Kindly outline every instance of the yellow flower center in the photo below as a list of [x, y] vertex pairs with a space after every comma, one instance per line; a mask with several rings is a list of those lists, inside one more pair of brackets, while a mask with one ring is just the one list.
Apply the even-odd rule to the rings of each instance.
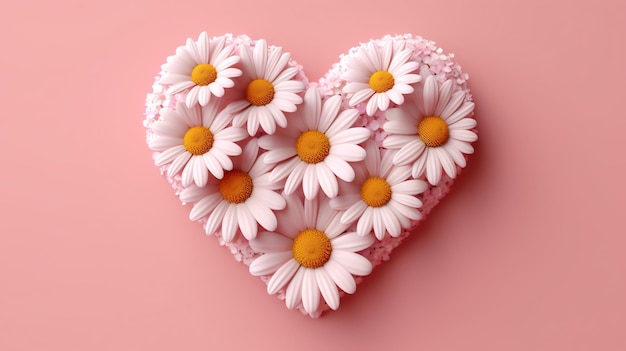
[[191, 80], [198, 85], [203, 86], [208, 85], [216, 80], [217, 76], [217, 70], [213, 65], [209, 64], [198, 64], [192, 71], [191, 76]]
[[388, 182], [384, 179], [379, 177], [370, 177], [362, 185], [360, 194], [362, 199], [368, 206], [373, 207], [380, 207], [386, 205], [391, 199], [392, 194], [391, 187]]
[[447, 123], [440, 117], [436, 116], [431, 116], [423, 118], [419, 123], [418, 128], [418, 134], [420, 138], [424, 143], [426, 145], [430, 147], [437, 147], [441, 146], [446, 143], [449, 137], [449, 131]]
[[318, 163], [324, 160], [329, 153], [330, 149], [330, 143], [328, 137], [322, 132], [315, 130], [310, 130], [301, 134], [296, 141], [296, 151], [301, 160], [307, 163], [312, 164]]
[[209, 129], [202, 126], [196, 126], [189, 129], [185, 134], [183, 140], [183, 144], [187, 151], [194, 155], [202, 155], [207, 152], [211, 149], [213, 145], [214, 139], [213, 135]]
[[386, 71], [381, 71], [374, 72], [371, 76], [369, 82], [371, 89], [378, 93], [382, 93], [387, 91], [394, 87], [394, 79], [393, 75]]
[[293, 257], [302, 266], [315, 269], [323, 266], [330, 258], [332, 250], [332, 246], [330, 241], [324, 232], [314, 229], [306, 229], [298, 234], [298, 235], [294, 240], [292, 248]]
[[269, 104], [273, 99], [275, 91], [272, 83], [264, 79], [256, 79], [249, 83], [246, 90], [246, 99], [252, 104], [256, 106], [261, 106]]
[[253, 190], [253, 185], [252, 178], [245, 172], [237, 170], [233, 170], [225, 173], [224, 177], [219, 181], [219, 191], [223, 198], [230, 203], [237, 204], [245, 202], [251, 195]]

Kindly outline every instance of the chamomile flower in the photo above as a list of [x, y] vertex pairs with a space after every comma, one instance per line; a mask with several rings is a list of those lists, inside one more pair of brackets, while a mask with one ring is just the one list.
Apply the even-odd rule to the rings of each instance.
[[218, 113], [219, 105], [211, 104], [203, 107], [196, 105], [188, 109], [184, 103], [178, 102], [175, 109], [165, 108], [160, 110], [161, 119], [155, 122], [151, 128], [156, 137], [148, 143], [150, 149], [160, 152], [154, 161], [157, 166], [169, 165], [168, 170], [169, 177], [174, 177], [182, 170], [181, 181], [183, 186], [186, 187], [193, 183], [201, 187], [208, 183], [209, 172], [217, 178], [222, 178], [225, 170], [231, 170], [233, 166], [230, 157], [241, 154], [241, 147], [235, 143], [247, 137], [246, 130], [228, 126], [232, 117], [225, 112]]
[[316, 87], [311, 87], [306, 91], [302, 113], [294, 115], [287, 127], [280, 130], [275, 134], [262, 136], [259, 141], [259, 145], [268, 151], [264, 157], [266, 163], [277, 164], [275, 168], [271, 173], [271, 181], [277, 181], [286, 178], [285, 193], [291, 195], [301, 184], [306, 198], [311, 199], [317, 196], [320, 187], [328, 197], [335, 197], [338, 192], [338, 185], [337, 178], [349, 182], [354, 179], [355, 173], [349, 162], [357, 162], [365, 159], [365, 150], [359, 145], [370, 137], [371, 133], [368, 129], [361, 127], [352, 127], [359, 115], [358, 111], [354, 109], [348, 109], [340, 112], [341, 98], [338, 94], [330, 97], [323, 103], [319, 91]]
[[400, 106], [404, 101], [404, 94], [412, 94], [414, 90], [411, 84], [419, 82], [421, 78], [419, 74], [412, 74], [419, 66], [418, 62], [410, 60], [413, 52], [400, 45], [394, 49], [393, 41], [388, 40], [381, 46], [372, 41], [360, 49], [354, 57], [347, 62], [348, 71], [341, 77], [347, 82], [342, 92], [352, 95], [348, 104], [354, 106], [367, 100], [366, 112], [370, 117], [378, 110], [383, 111], [387, 110], [391, 101]]
[[256, 134], [260, 125], [263, 131], [272, 135], [276, 130], [277, 125], [283, 128], [287, 126], [287, 119], [284, 112], [296, 112], [296, 105], [302, 103], [302, 98], [298, 94], [305, 89], [304, 83], [293, 79], [298, 71], [296, 67], [287, 67], [291, 54], [282, 52], [282, 47], [268, 47], [265, 40], [258, 40], [254, 46], [254, 51], [247, 45], [241, 45], [241, 58], [244, 69], [244, 76], [249, 78], [243, 99], [235, 101], [228, 106], [229, 111], [238, 112], [233, 121], [233, 125], [237, 127], [247, 124], [248, 133], [252, 136]]
[[256, 139], [251, 139], [246, 146], [241, 157], [235, 159], [235, 166], [233, 170], [226, 172], [222, 179], [210, 182], [204, 187], [191, 186], [182, 190], [180, 194], [181, 201], [185, 203], [195, 203], [190, 213], [190, 219], [195, 221], [207, 217], [205, 228], [206, 234], [212, 234], [221, 228], [221, 235], [225, 242], [229, 242], [233, 240], [239, 228], [246, 239], [251, 240], [257, 236], [259, 225], [268, 231], [274, 231], [277, 226], [277, 220], [273, 211], [284, 209], [286, 203], [283, 197], [275, 191], [281, 188], [283, 184], [270, 181], [268, 172], [271, 167], [258, 159], [258, 147]]
[[239, 62], [240, 57], [232, 54], [235, 46], [225, 44], [225, 36], [209, 39], [206, 32], [202, 32], [196, 42], [188, 38], [185, 46], [180, 46], [177, 50], [175, 55], [168, 57], [167, 62], [162, 66], [163, 76], [159, 83], [171, 85], [166, 93], [171, 94], [186, 93], [185, 102], [188, 108], [197, 103], [203, 106], [208, 104], [212, 95], [216, 97], [223, 97], [226, 88], [231, 88], [235, 85], [231, 78], [238, 77], [242, 74], [241, 69], [230, 67]]
[[385, 114], [388, 121], [383, 126], [384, 131], [389, 134], [382, 143], [385, 148], [398, 150], [393, 159], [393, 163], [397, 165], [412, 165], [412, 176], [416, 178], [425, 173], [426, 178], [430, 184], [437, 185], [442, 178], [442, 169], [451, 178], [455, 178], [457, 171], [456, 166], [465, 167], [466, 163], [464, 154], [472, 154], [474, 150], [470, 143], [477, 141], [477, 134], [472, 130], [476, 125], [476, 121], [468, 116], [474, 111], [474, 103], [465, 101], [465, 91], [461, 90], [453, 93], [454, 83], [450, 78], [440, 85], [427, 69], [423, 69], [421, 74], [425, 76], [424, 83], [417, 86], [415, 92], [416, 104], [406, 104], [398, 108], [391, 109]]
[[360, 236], [353, 232], [346, 232], [347, 226], [339, 221], [340, 213], [329, 207], [327, 198], [302, 201], [298, 196], [287, 196], [287, 208], [278, 214], [280, 226], [276, 232], [261, 232], [257, 238], [250, 241], [250, 246], [257, 251], [263, 253], [250, 264], [249, 271], [256, 276], [271, 275], [267, 288], [268, 294], [274, 294], [285, 288], [285, 302], [287, 307], [291, 309], [302, 303], [306, 312], [313, 316], [319, 315], [320, 293], [328, 306], [335, 311], [339, 306], [339, 289], [349, 294], [356, 292], [356, 283], [353, 276], [366, 276], [372, 271], [372, 263], [357, 252], [365, 249], [374, 243], [372, 235]]
[[357, 233], [362, 236], [369, 235], [373, 231], [377, 239], [382, 240], [386, 232], [393, 237], [399, 237], [402, 228], [411, 228], [411, 222], [423, 218], [419, 210], [423, 203], [416, 196], [428, 189], [427, 183], [421, 180], [409, 179], [411, 171], [410, 166], [394, 166], [392, 162], [393, 152], [387, 150], [381, 158], [379, 149], [375, 142], [371, 141], [366, 146], [367, 156], [364, 161], [364, 172], [358, 172], [354, 182], [345, 185], [351, 190], [329, 201], [332, 208], [343, 210], [341, 222], [345, 224], [350, 224], [357, 222]]

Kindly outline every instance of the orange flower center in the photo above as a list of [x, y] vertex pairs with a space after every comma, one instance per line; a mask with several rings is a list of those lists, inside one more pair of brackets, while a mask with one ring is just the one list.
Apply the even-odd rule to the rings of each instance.
[[245, 202], [251, 195], [253, 190], [253, 182], [251, 177], [245, 172], [237, 170], [233, 170], [225, 173], [224, 177], [219, 181], [219, 191], [223, 198], [230, 203], [237, 204]]
[[386, 205], [391, 199], [392, 194], [391, 187], [388, 182], [384, 179], [379, 177], [370, 177], [362, 185], [360, 194], [362, 199], [368, 206], [373, 207], [380, 207]]
[[307, 163], [312, 164], [318, 163], [324, 160], [329, 153], [330, 149], [330, 143], [328, 137], [322, 132], [315, 130], [311, 130], [303, 133], [299, 136], [296, 142], [296, 151], [301, 160]]
[[449, 137], [449, 131], [447, 123], [440, 117], [436, 116], [431, 116], [423, 118], [419, 123], [418, 128], [418, 134], [420, 138], [424, 143], [426, 145], [430, 147], [437, 147], [441, 146], [446, 143]]
[[189, 129], [185, 134], [183, 140], [183, 144], [187, 151], [194, 155], [202, 155], [207, 152], [212, 148], [214, 140], [214, 136], [208, 128], [201, 126], [196, 126]]
[[370, 88], [377, 93], [382, 93], [387, 91], [394, 87], [394, 78], [392, 74], [386, 71], [381, 71], [374, 72], [371, 76], [369, 82]]
[[330, 258], [332, 250], [332, 246], [330, 241], [324, 232], [314, 229], [307, 229], [300, 232], [293, 242], [292, 251], [294, 259], [302, 266], [315, 269], [323, 266]]
[[267, 105], [273, 100], [275, 92], [274, 87], [271, 82], [264, 79], [256, 79], [249, 83], [246, 90], [246, 98], [252, 105], [259, 106]]
[[191, 80], [195, 83], [200, 86], [204, 86], [208, 85], [216, 80], [217, 76], [217, 70], [213, 65], [209, 64], [198, 64], [192, 71], [191, 76]]

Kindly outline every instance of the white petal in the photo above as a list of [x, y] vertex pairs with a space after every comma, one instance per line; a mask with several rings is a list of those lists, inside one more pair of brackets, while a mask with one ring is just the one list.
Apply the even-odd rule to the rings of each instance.
[[[247, 205], [243, 205], [238, 207], [237, 214], [237, 220], [242, 233], [246, 239], [251, 240], [255, 239], [257, 235], [258, 230], [258, 226], [256, 221], [249, 209]], [[267, 252], [266, 250], [262, 252]]]
[[369, 247], [374, 243], [374, 239], [371, 235], [361, 236], [354, 232], [342, 235], [335, 238], [331, 241], [333, 250], [343, 250], [347, 251], [356, 252], [363, 250]]
[[439, 90], [439, 94], [440, 94], [437, 105], [434, 112], [434, 116], [442, 116], [442, 113], [448, 104], [452, 95], [453, 82], [451, 79], [447, 79], [441, 86]]
[[316, 312], [319, 306], [320, 293], [315, 275], [315, 270], [302, 267], [301, 270], [304, 270], [304, 278], [302, 286], [302, 299], [303, 305], [307, 313], [312, 314]]
[[323, 298], [327, 304], [331, 309], [336, 310], [339, 306], [339, 295], [336, 287], [333, 280], [323, 267], [314, 270], [318, 286]]
[[428, 189], [428, 185], [424, 181], [415, 179], [410, 179], [412, 180], [407, 180], [397, 184], [393, 185], [391, 188], [393, 194], [397, 194], [416, 195], [422, 193]]
[[325, 101], [321, 111], [320, 120], [319, 118], [317, 129], [322, 132], [325, 133], [338, 115], [341, 106], [342, 100], [339, 95], [334, 95]]
[[456, 166], [453, 160], [449, 154], [448, 154], [444, 148], [438, 148], [436, 149], [436, 153], [443, 168], [443, 169], [450, 178], [454, 179], [456, 176]]
[[253, 189], [254, 193], [253, 197], [264, 205], [271, 209], [276, 210], [281, 210], [285, 208], [286, 202], [284, 198], [279, 194], [273, 191], [261, 188]]
[[228, 208], [229, 203], [226, 201], [220, 201], [210, 215], [205, 226], [205, 232], [209, 235], [214, 234], [217, 229], [220, 225], [223, 219], [225, 213]]
[[285, 184], [285, 194], [292, 194], [301, 183], [304, 176], [305, 171], [307, 168], [307, 164], [298, 160], [297, 165], [293, 169], [289, 175]]
[[[458, 91], [453, 93], [450, 98], [448, 102], [442, 109], [441, 114], [438, 115], [443, 119], [447, 120], [461, 105], [464, 100], [465, 96], [465, 91]], [[451, 122], [448, 124], [452, 124]]]
[[373, 230], [377, 238], [381, 241], [385, 234], [385, 226], [380, 212], [378, 208], [373, 208], [371, 212], [372, 216], [372, 224]]
[[432, 152], [429, 152], [426, 162], [426, 177], [431, 185], [436, 185], [440, 182], [442, 173], [442, 169], [438, 156]]
[[201, 156], [197, 156], [193, 158], [192, 157], [191, 162], [193, 162], [193, 179], [196, 185], [201, 186], [199, 187], [205, 186], [208, 180], [208, 170]]
[[358, 110], [354, 109], [350, 109], [342, 111], [335, 120], [325, 133], [330, 139], [340, 132], [349, 128], [354, 124], [359, 116]]
[[179, 173], [180, 171], [187, 163], [192, 156], [189, 152], [185, 151], [174, 159], [174, 160], [170, 165], [168, 169], [168, 176], [173, 177]]
[[221, 164], [220, 163], [211, 152], [206, 152], [202, 157], [207, 168], [211, 173], [214, 176], [218, 179], [222, 179], [224, 176], [224, 169], [223, 169]]
[[458, 129], [453, 129], [451, 130], [450, 131], [450, 137], [464, 142], [473, 142], [477, 140], [478, 139], [477, 134], [472, 131], [468, 130]]
[[281, 266], [292, 258], [292, 251], [285, 251], [287, 252], [269, 253], [265, 254], [259, 257], [252, 262], [249, 267], [249, 270], [252, 275], [259, 276], [267, 275], [276, 272]]
[[255, 198], [251, 198], [246, 201], [248, 208], [254, 217], [260, 225], [264, 228], [269, 231], [274, 231], [277, 225], [277, 221], [274, 213], [270, 209], [254, 199]]
[[336, 197], [338, 193], [338, 185], [337, 180], [335, 176], [329, 168], [324, 164], [320, 164], [315, 167], [317, 173], [317, 177], [320, 185], [325, 194], [330, 198]]
[[361, 147], [356, 145], [350, 144], [339, 144], [337, 145], [333, 145], [330, 150], [330, 154], [338, 157], [348, 162], [355, 162], [362, 161], [366, 156], [365, 150]]
[[292, 278], [296, 272], [300, 267], [296, 260], [292, 258], [285, 263], [276, 271], [268, 282], [267, 291], [270, 294], [275, 294], [287, 284]]
[[472, 102], [467, 102], [464, 104], [455, 112], [446, 119], [446, 123], [451, 124], [453, 124], [463, 118], [469, 115], [474, 109], [474, 103]]
[[293, 244], [293, 240], [283, 235], [273, 232], [262, 232], [254, 239], [249, 241], [250, 246], [256, 251], [267, 253], [286, 252], [291, 251]]
[[347, 251], [338, 250], [334, 250], [331, 254], [331, 260], [335, 260], [353, 275], [362, 276], [368, 275], [372, 270], [372, 266], [371, 262], [364, 257], [356, 253], [351, 252]]
[[207, 215], [223, 200], [221, 196], [218, 192], [217, 194], [212, 194], [202, 199], [195, 204], [190, 212], [189, 216], [190, 220], [195, 221], [199, 220]]
[[293, 278], [290, 282], [286, 290], [285, 302], [288, 309], [293, 309], [298, 305], [302, 299], [302, 288], [304, 277], [304, 269], [299, 269], [295, 274]]
[[439, 90], [438, 88], [438, 84], [433, 76], [430, 76], [425, 79], [423, 90], [424, 106], [424, 111], [426, 115], [433, 115], [438, 99]]
[[354, 180], [355, 174], [353, 169], [347, 162], [340, 158], [331, 154], [330, 154], [325, 158], [324, 162], [337, 177], [342, 180], [347, 182], [351, 182]]
[[369, 206], [362, 201], [361, 201], [359, 196], [359, 201], [358, 201], [351, 206], [348, 210], [344, 212], [341, 219], [342, 223], [346, 224], [350, 224], [357, 220], [363, 213], [367, 208]]
[[310, 87], [307, 91], [304, 98], [304, 117], [306, 122], [306, 126], [308, 130], [317, 130], [322, 106], [321, 101], [321, 97], [319, 91], [316, 87]]
[[151, 150], [158, 151], [164, 151], [170, 148], [182, 145], [183, 143], [183, 139], [174, 137], [159, 136], [151, 141], [148, 145]]
[[167, 164], [171, 162], [186, 151], [185, 147], [183, 145], [180, 145], [173, 147], [166, 150], [160, 153], [159, 154], [155, 159], [155, 165], [157, 166], [161, 166]]
[[394, 155], [393, 160], [394, 165], [405, 165], [409, 164], [415, 160], [421, 155], [425, 148], [425, 144], [420, 140], [416, 138], [411, 141], [403, 147]]
[[225, 213], [222, 223], [221, 231], [222, 233], [222, 238], [227, 242], [231, 242], [235, 236], [237, 231], [238, 226], [237, 217], [237, 209], [238, 205], [231, 203]]
[[365, 210], [365, 211], [361, 217], [359, 219], [357, 223], [357, 231], [358, 235], [363, 236], [369, 235], [372, 230], [373, 220], [373, 214], [372, 216], [373, 209], [369, 207], [368, 206]]
[[356, 290], [356, 283], [353, 277], [344, 267], [339, 264], [334, 260], [329, 260], [324, 267], [330, 276], [338, 287], [345, 292], [349, 294], [353, 294]]
[[335, 134], [329, 138], [331, 145], [346, 144], [359, 144], [365, 141], [371, 137], [371, 132], [367, 128], [359, 127], [351, 128], [339, 132]]
[[393, 211], [387, 206], [379, 207], [380, 214], [387, 232], [393, 237], [398, 237], [401, 232], [401, 228], [400, 224]]
[[303, 179], [302, 184], [303, 189], [304, 193], [306, 199], [312, 199], [317, 196], [319, 189], [319, 183], [317, 177], [316, 165], [310, 163], [305, 170]]

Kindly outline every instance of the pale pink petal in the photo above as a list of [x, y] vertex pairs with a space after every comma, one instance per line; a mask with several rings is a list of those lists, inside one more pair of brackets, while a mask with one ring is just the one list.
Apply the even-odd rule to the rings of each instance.
[[167, 149], [174, 147], [179, 146], [183, 144], [183, 139], [176, 137], [160, 136], [150, 141], [149, 145], [148, 143], [149, 148], [155, 151], [164, 151]]
[[304, 97], [304, 117], [306, 122], [306, 126], [308, 130], [317, 130], [322, 107], [321, 98], [319, 91], [316, 87], [310, 87], [307, 91]]
[[273, 191], [266, 189], [262, 188], [258, 188], [253, 190], [253, 194], [251, 198], [253, 198], [261, 203], [265, 206], [273, 210], [281, 210], [285, 208], [286, 202], [284, 198], [279, 194]]
[[326, 133], [328, 129], [334, 121], [338, 114], [341, 106], [342, 100], [340, 95], [334, 95], [326, 100], [323, 105], [321, 112], [320, 118], [318, 122], [317, 129], [323, 133]]
[[335, 176], [332, 172], [324, 163], [318, 165], [315, 168], [317, 172], [317, 177], [320, 186], [324, 193], [330, 198], [336, 197], [338, 192], [338, 185], [337, 180]]
[[366, 88], [368, 89], [361, 90], [355, 93], [351, 98], [349, 102], [349, 106], [354, 106], [366, 100], [372, 96], [373, 96], [375, 92], [370, 88]]
[[439, 97], [437, 105], [434, 112], [434, 116], [442, 116], [442, 113], [448, 104], [452, 95], [453, 85], [453, 81], [450, 79], [448, 79], [440, 86], [439, 91]]
[[[397, 237], [401, 234], [401, 229], [400, 224], [394, 213], [390, 208], [391, 207], [383, 206], [378, 208], [386, 230], [390, 235], [392, 237]], [[378, 238], [381, 239], [383, 238]]]
[[438, 84], [433, 76], [430, 76], [425, 79], [423, 90], [424, 106], [424, 110], [425, 114], [429, 116], [433, 114], [438, 100], [439, 91]]
[[456, 177], [456, 166], [453, 160], [449, 154], [448, 154], [444, 148], [437, 148], [435, 153], [439, 159], [440, 162], [443, 169], [448, 176], [453, 179]]
[[371, 207], [367, 207], [364, 212], [359, 219], [357, 223], [357, 231], [358, 235], [363, 236], [369, 235], [372, 229], [373, 222], [373, 218], [372, 214], [373, 210]]
[[224, 176], [224, 170], [222, 166], [219, 161], [218, 161], [214, 155], [214, 153], [208, 152], [201, 156], [202, 157], [207, 168], [211, 173], [214, 176], [218, 179], [222, 179]]
[[168, 149], [160, 153], [159, 154], [155, 159], [155, 165], [157, 166], [161, 166], [167, 164], [171, 162], [186, 151], [185, 147], [183, 145], [179, 145]]
[[331, 145], [346, 144], [359, 144], [365, 141], [370, 138], [372, 132], [368, 129], [363, 127], [355, 127], [340, 131], [328, 137]]
[[358, 110], [354, 109], [350, 109], [342, 111], [335, 120], [325, 133], [330, 139], [340, 132], [349, 128], [354, 124], [359, 116]]
[[265, 229], [269, 231], [274, 231], [277, 226], [277, 220], [275, 214], [267, 207], [251, 198], [246, 201], [248, 208], [254, 217], [261, 226]]
[[393, 185], [391, 188], [393, 194], [397, 194], [416, 195], [422, 193], [428, 189], [428, 185], [425, 181], [414, 179], [410, 179], [412, 180], [407, 180], [397, 184]]
[[364, 149], [358, 145], [348, 144], [339, 144], [337, 145], [333, 145], [330, 149], [330, 154], [342, 159], [348, 162], [355, 162], [362, 161], [366, 157], [366, 153]]
[[[383, 141], [383, 147], [389, 149], [400, 149], [410, 142], [420, 137], [413, 135], [391, 135], [386, 137]], [[385, 123], [385, 127], [386, 126], [389, 122]]]
[[305, 171], [307, 168], [307, 164], [298, 160], [300, 159], [293, 159], [298, 161], [296, 166], [294, 167], [289, 175], [285, 184], [285, 190], [284, 188], [286, 194], [292, 194], [302, 182], [304, 175]]
[[205, 186], [208, 180], [208, 170], [201, 156], [197, 156], [192, 158], [190, 163], [193, 162], [193, 179], [196, 185], [201, 186], [199, 187]]
[[184, 152], [175, 158], [174, 160], [170, 165], [168, 169], [168, 176], [173, 177], [178, 174], [183, 167], [187, 164], [189, 160], [192, 156], [189, 152], [185, 151]]
[[478, 139], [477, 134], [472, 131], [468, 130], [458, 129], [454, 129], [450, 130], [450, 138], [451, 138], [464, 142], [473, 142], [477, 140]]
[[[397, 214], [399, 214], [398, 219], [402, 216], [408, 218], [412, 220], [420, 220], [422, 217], [421, 213], [418, 209], [406, 206], [399, 203], [400, 202], [392, 201], [387, 205]], [[404, 226], [407, 227], [409, 226]]]
[[442, 174], [442, 168], [439, 159], [435, 153], [431, 150], [428, 155], [426, 163], [426, 177], [430, 184], [436, 185], [440, 182]]
[[281, 180], [288, 176], [293, 170], [296, 166], [302, 162], [299, 158], [294, 158], [292, 159], [278, 164], [270, 174], [270, 180], [272, 182]]

